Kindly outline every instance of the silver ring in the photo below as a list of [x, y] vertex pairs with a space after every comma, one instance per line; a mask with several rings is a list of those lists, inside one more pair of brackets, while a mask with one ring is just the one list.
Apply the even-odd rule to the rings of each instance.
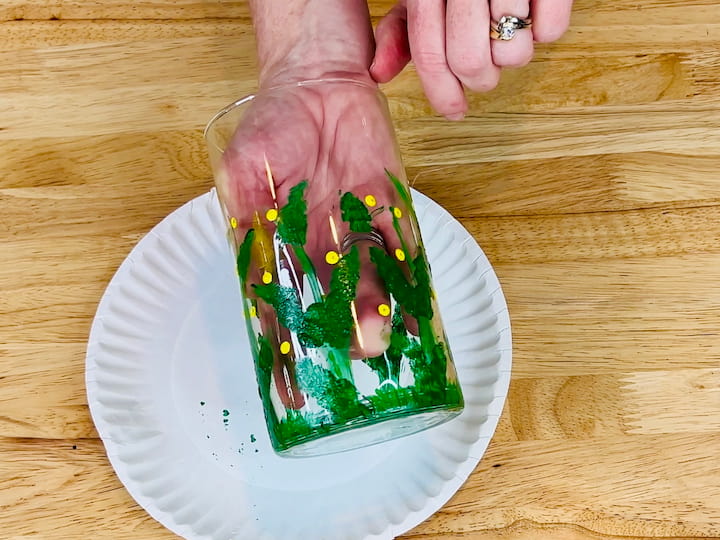
[[532, 21], [530, 18], [524, 19], [514, 16], [506, 15], [501, 17], [498, 22], [491, 21], [490, 30], [490, 37], [495, 40], [508, 41], [514, 38], [517, 30], [531, 27]]
[[363, 241], [369, 241], [373, 242], [383, 249], [386, 249], [385, 239], [377, 229], [372, 228], [370, 232], [349, 232], [343, 237], [340, 248], [343, 253], [347, 252], [354, 244]]

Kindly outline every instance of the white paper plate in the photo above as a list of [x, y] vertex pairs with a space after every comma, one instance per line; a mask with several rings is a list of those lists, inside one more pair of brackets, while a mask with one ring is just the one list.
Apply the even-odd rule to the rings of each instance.
[[192, 539], [312, 540], [390, 539], [413, 528], [438, 510], [461, 486], [481, 458], [494, 431], [507, 393], [511, 366], [511, 337], [508, 313], [500, 285], [487, 259], [469, 233], [445, 210], [418, 192], [413, 193], [443, 318], [467, 405], [463, 413], [452, 421], [422, 433], [372, 447], [329, 456], [297, 459], [280, 458], [272, 451], [266, 431], [241, 311], [240, 295], [226, 238], [226, 226], [213, 191], [177, 209], [140, 241], [120, 267], [101, 300], [90, 334], [86, 363], [86, 386], [91, 413], [114, 469], [129, 492], [150, 515], [177, 534]]

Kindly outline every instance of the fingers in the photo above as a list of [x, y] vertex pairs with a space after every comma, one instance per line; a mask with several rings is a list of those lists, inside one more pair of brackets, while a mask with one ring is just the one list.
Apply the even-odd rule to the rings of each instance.
[[374, 80], [379, 83], [388, 82], [398, 74], [410, 60], [410, 52], [407, 31], [407, 12], [403, 2], [399, 2], [392, 9], [378, 24], [375, 32], [376, 48], [374, 59], [370, 69], [370, 73]]
[[448, 0], [447, 4], [446, 37], [447, 56], [449, 67], [458, 79], [468, 88], [475, 91], [489, 91], [497, 85], [500, 75], [500, 70], [493, 62], [491, 54], [489, 35], [490, 15], [487, 2], [483, 0]]
[[353, 337], [353, 356], [370, 358], [381, 355], [389, 347], [391, 330], [390, 298], [383, 283], [370, 259], [369, 248], [377, 245], [373, 242], [364, 241], [356, 244], [360, 254], [360, 278], [357, 285], [355, 304], [355, 312], [357, 319], [357, 325]]
[[566, 31], [569, 25], [572, 5], [572, 0], [533, 0], [532, 7], [533, 27], [532, 27], [534, 39], [539, 42], [548, 42], [556, 40]]
[[[532, 59], [534, 46], [533, 41], [533, 32], [529, 29], [519, 29], [511, 40], [506, 41], [498, 40], [491, 40], [491, 50], [494, 64], [501, 67], [518, 67], [526, 65]], [[528, 18], [530, 14], [530, 8], [528, 0], [491, 0], [490, 4], [492, 19], [496, 23], [504, 16], [513, 16], [524, 19]]]
[[467, 105], [462, 86], [448, 64], [446, 55], [445, 10], [445, 0], [407, 0], [408, 35], [411, 54], [427, 98], [437, 112], [453, 120], [462, 118], [467, 109]]
[[[462, 119], [468, 104], [463, 92], [463, 86], [475, 91], [489, 91], [499, 83], [500, 68], [524, 66], [531, 61], [534, 50], [534, 41], [548, 42], [559, 38], [568, 27], [573, 0], [492, 0], [406, 0], [406, 10], [401, 2], [380, 22], [377, 33], [378, 49], [375, 62], [371, 68], [372, 75], [378, 82], [385, 82], [397, 74], [406, 61], [403, 22], [407, 22], [407, 43], [426, 95], [435, 110], [452, 120]], [[494, 40], [489, 37], [491, 20], [497, 22], [504, 16], [513, 16], [524, 19], [532, 16], [533, 28], [517, 29], [511, 40]]]

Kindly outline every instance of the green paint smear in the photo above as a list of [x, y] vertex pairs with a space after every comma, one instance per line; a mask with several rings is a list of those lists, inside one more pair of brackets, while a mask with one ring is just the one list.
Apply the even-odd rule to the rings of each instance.
[[358, 427], [375, 424], [390, 418], [411, 417], [417, 414], [436, 410], [459, 411], [463, 405], [462, 395], [458, 385], [453, 382], [447, 385], [444, 402], [440, 403], [431, 400], [420, 390], [416, 387], [395, 388], [389, 385], [381, 387], [372, 395], [366, 397], [363, 401], [367, 402], [366, 409], [356, 416], [347, 418], [342, 422], [328, 423], [328, 416], [315, 413], [303, 413], [287, 409], [287, 417], [272, 426], [271, 430], [274, 436], [274, 447], [278, 450], [285, 450], [298, 443], [317, 439], [332, 433], [337, 433]]
[[250, 437], [250, 441], [251, 443], [255, 443], [256, 442], [256, 438], [253, 433], [252, 435], [251, 433]]
[[350, 192], [347, 192], [341, 197], [340, 206], [342, 213], [342, 220], [349, 223], [349, 227], [352, 232], [369, 233], [372, 229], [371, 223], [372, 217], [363, 202]]

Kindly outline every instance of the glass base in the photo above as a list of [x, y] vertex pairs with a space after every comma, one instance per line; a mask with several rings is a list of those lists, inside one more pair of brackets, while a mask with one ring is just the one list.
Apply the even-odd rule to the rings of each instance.
[[417, 433], [444, 423], [459, 415], [463, 409], [462, 405], [451, 409], [444, 407], [430, 408], [410, 413], [406, 411], [398, 411], [396, 415], [388, 415], [332, 427], [326, 434], [317, 435], [313, 438], [283, 450], [275, 449], [279, 456], [292, 458], [321, 456], [361, 448]]

